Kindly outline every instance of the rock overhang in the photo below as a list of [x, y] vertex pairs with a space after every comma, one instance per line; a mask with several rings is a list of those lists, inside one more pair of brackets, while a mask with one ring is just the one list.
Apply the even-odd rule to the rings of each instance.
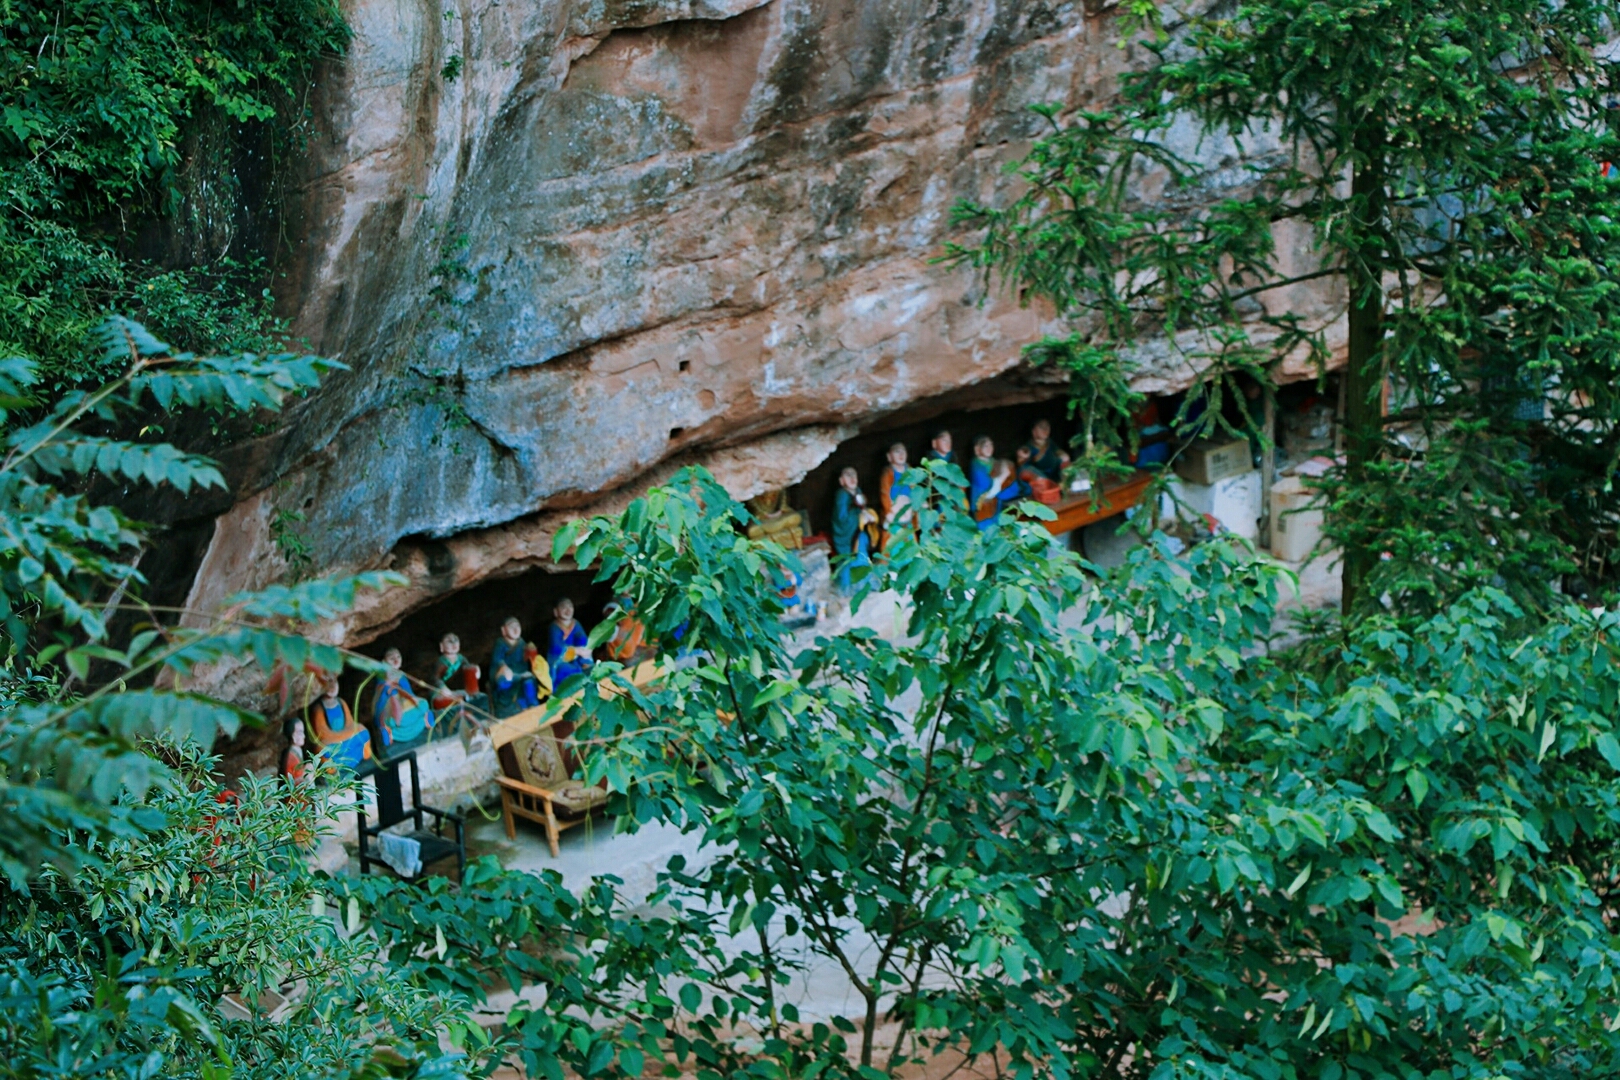
[[[394, 565], [412, 583], [322, 632], [352, 645], [371, 638], [414, 608], [489, 576], [548, 561], [551, 531], [570, 516], [614, 508], [685, 461], [703, 463], [743, 484], [743, 462], [788, 484], [824, 459], [835, 441], [909, 404], [984, 384], [1018, 367], [1022, 346], [1064, 326], [939, 259], [958, 198], [998, 199], [1013, 183], [1004, 170], [1039, 127], [1028, 104], [1102, 102], [1138, 54], [1118, 44], [1104, 5], [897, 0], [848, 7], [825, 0], [581, 3], [522, 0], [459, 4], [448, 19], [436, 7], [347, 0], [356, 43], [318, 93], [320, 128], [301, 212], [304, 234], [282, 302], [300, 334], [354, 367], [294, 412], [273, 441], [240, 450], [241, 499], [221, 519], [190, 598], [195, 606], [275, 579], [283, 571], [270, 525], [279, 510], [297, 510], [320, 569], [338, 572]], [[1139, 387], [1162, 392], [1185, 385], [1190, 372], [1172, 339], [1141, 351]], [[1309, 288], [1277, 299], [1309, 317], [1331, 320], [1335, 297]], [[452, 55], [464, 61], [453, 81], [441, 73]]]

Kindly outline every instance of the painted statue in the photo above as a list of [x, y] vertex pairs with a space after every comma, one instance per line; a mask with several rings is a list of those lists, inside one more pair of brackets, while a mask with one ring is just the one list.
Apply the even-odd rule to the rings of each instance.
[[587, 634], [575, 618], [574, 604], [570, 598], [562, 597], [553, 608], [554, 619], [548, 628], [546, 659], [549, 664], [554, 685], [561, 686], [571, 677], [586, 672], [592, 663]]
[[836, 555], [852, 556], [839, 571], [838, 584], [841, 591], [847, 594], [851, 589], [851, 566], [869, 565], [877, 523], [877, 513], [867, 506], [864, 494], [860, 491], [858, 474], [854, 468], [846, 467], [839, 475], [839, 489], [835, 492], [832, 531], [833, 550]]
[[604, 609], [604, 619], [614, 620], [614, 632], [604, 645], [608, 659], [627, 665], [633, 663], [643, 657], [647, 651], [645, 644], [645, 626], [636, 615], [633, 599], [625, 595], [609, 603]]
[[498, 718], [503, 718], [539, 704], [539, 685], [528, 656], [530, 648], [523, 639], [521, 622], [513, 616], [503, 623], [500, 637], [496, 642], [490, 666], [492, 676], [491, 697], [494, 715]]
[[[943, 465], [960, 466], [953, 449], [953, 440], [951, 432], [945, 429], [939, 429], [932, 438], [929, 449], [924, 453], [922, 461], [924, 465], [930, 462], [938, 462]], [[958, 505], [964, 508], [970, 508], [967, 499], [967, 491], [962, 489], [962, 500]], [[937, 496], [930, 503], [931, 508], [938, 509]]]
[[284, 726], [284, 733], [288, 741], [288, 747], [283, 757], [281, 772], [296, 786], [304, 786], [310, 783], [312, 778], [305, 768], [304, 753], [306, 742], [305, 724], [301, 717], [293, 716], [287, 720]]
[[755, 519], [747, 528], [748, 538], [755, 540], [770, 540], [789, 550], [798, 550], [803, 546], [806, 530], [803, 515], [787, 507], [785, 489], [775, 489], [747, 501], [746, 506]]
[[342, 771], [353, 772], [372, 756], [371, 732], [355, 719], [348, 705], [339, 695], [339, 681], [334, 674], [323, 681], [321, 696], [312, 702], [306, 710], [307, 729], [321, 748], [322, 755]]
[[431, 708], [416, 692], [409, 679], [402, 670], [402, 656], [398, 649], [391, 648], [384, 653], [386, 668], [373, 705], [373, 719], [385, 750], [400, 749], [423, 740], [432, 728], [434, 720]]
[[839, 489], [835, 492], [832, 525], [832, 541], [834, 554], [864, 556], [869, 555], [878, 520], [876, 512], [868, 506], [866, 498], [859, 485], [858, 473], [853, 467], [846, 467], [839, 475]]
[[970, 462], [968, 471], [970, 504], [981, 530], [987, 530], [997, 523], [1002, 506], [1023, 494], [1023, 486], [1014, 475], [1011, 463], [1004, 460], [998, 462], [994, 457], [994, 444], [989, 436], [980, 435], [973, 442], [974, 457]]
[[1039, 419], [1032, 427], [1030, 441], [1021, 448], [1029, 452], [1028, 468], [1053, 484], [1061, 483], [1063, 469], [1070, 463], [1070, 456], [1058, 448], [1051, 440], [1051, 425], [1046, 419]]
[[487, 699], [480, 692], [481, 667], [466, 658], [462, 652], [459, 636], [453, 633], [446, 633], [441, 639], [439, 646], [440, 656], [435, 663], [432, 707], [438, 714], [453, 710], [459, 713], [465, 706], [481, 710], [487, 708]]
[[879, 476], [879, 500], [881, 531], [881, 548], [886, 550], [896, 529], [912, 518], [911, 488], [902, 481], [907, 468], [907, 450], [903, 443], [895, 443], [889, 449], [886, 456], [886, 464]]

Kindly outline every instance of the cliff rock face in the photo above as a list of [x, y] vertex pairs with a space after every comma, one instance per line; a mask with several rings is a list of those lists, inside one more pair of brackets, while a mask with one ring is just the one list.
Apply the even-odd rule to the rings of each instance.
[[[1103, 100], [1134, 51], [1115, 47], [1112, 15], [1093, 0], [348, 0], [354, 47], [319, 87], [322, 141], [313, 148], [286, 304], [299, 334], [352, 366], [293, 414], [283, 432], [241, 452], [239, 504], [221, 519], [190, 601], [201, 608], [236, 589], [266, 584], [283, 570], [272, 535], [277, 510], [300, 511], [319, 568], [343, 570], [395, 565], [413, 585], [358, 612], [329, 635], [352, 644], [366, 641], [415, 607], [487, 576], [546, 561], [555, 523], [572, 513], [613, 506], [681, 461], [702, 461], [730, 478], [738, 496], [796, 481], [864, 420], [1007, 373], [1043, 328], [1041, 314], [985, 290], [969, 272], [937, 263], [959, 197], [989, 198], [1008, 182], [1002, 168], [1037, 130], [1028, 104]], [[1144, 361], [1143, 387], [1170, 389], [1186, 378], [1169, 349]], [[1320, 309], [1315, 295], [1280, 300]]]

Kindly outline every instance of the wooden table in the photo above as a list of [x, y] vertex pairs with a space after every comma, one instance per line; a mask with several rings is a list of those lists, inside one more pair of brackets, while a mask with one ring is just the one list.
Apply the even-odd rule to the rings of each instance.
[[1093, 491], [1069, 495], [1053, 508], [1057, 515], [1056, 519], [1042, 523], [1055, 537], [1116, 515], [1137, 504], [1155, 474], [1148, 472], [1138, 472], [1133, 476], [1116, 485], [1104, 488], [1094, 506]]

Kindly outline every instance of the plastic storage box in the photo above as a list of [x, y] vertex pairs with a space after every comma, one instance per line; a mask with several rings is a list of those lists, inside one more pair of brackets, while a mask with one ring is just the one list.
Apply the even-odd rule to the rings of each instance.
[[1282, 477], [1273, 485], [1270, 495], [1270, 543], [1272, 554], [1283, 561], [1298, 562], [1305, 560], [1321, 541], [1325, 514], [1320, 502], [1320, 493], [1307, 487], [1300, 477]]

